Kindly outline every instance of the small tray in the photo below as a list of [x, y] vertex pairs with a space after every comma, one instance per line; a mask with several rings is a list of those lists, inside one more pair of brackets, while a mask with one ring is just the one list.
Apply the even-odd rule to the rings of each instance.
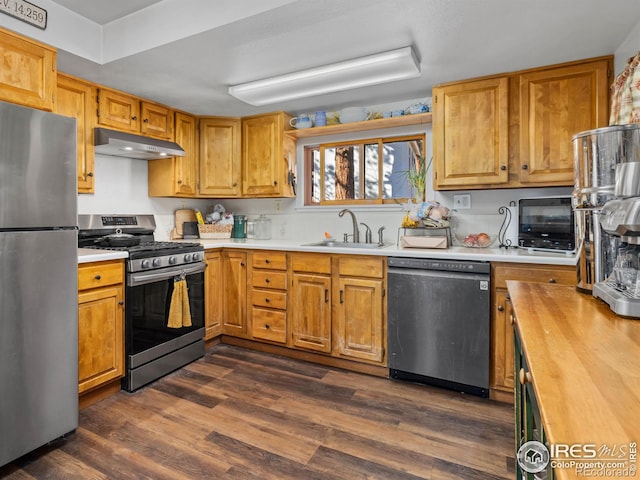
[[438, 248], [443, 249], [448, 247], [448, 240], [446, 236], [402, 236], [400, 239], [400, 246], [404, 248], [425, 248], [436, 249]]

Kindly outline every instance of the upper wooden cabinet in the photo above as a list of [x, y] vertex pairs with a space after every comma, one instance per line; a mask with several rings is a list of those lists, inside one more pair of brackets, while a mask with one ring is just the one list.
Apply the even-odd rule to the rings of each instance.
[[572, 136], [578, 132], [606, 126], [608, 122], [609, 100], [609, 84], [613, 58], [609, 56], [443, 85], [433, 88], [434, 188], [440, 190], [502, 188], [518, 188], [540, 186], [570, 186], [574, 183]]
[[284, 112], [266, 114], [242, 118], [242, 195], [252, 197], [289, 197], [294, 195], [289, 180], [289, 173], [295, 166], [295, 140], [284, 135], [285, 129], [290, 129], [289, 122], [292, 117]]
[[77, 122], [77, 171], [78, 193], [94, 193], [94, 113], [96, 93], [96, 87], [92, 84], [71, 76], [58, 73], [55, 109], [55, 113], [75, 118]]
[[172, 157], [148, 161], [148, 190], [149, 196], [173, 197], [192, 197], [196, 196], [197, 142], [196, 119], [192, 116], [177, 112], [175, 116], [176, 127], [175, 132], [175, 141], [185, 150], [185, 157]]
[[163, 139], [174, 140], [174, 111], [161, 105], [146, 101], [126, 93], [101, 87], [98, 91], [98, 104], [97, 121], [98, 125], [134, 133], [139, 133]]
[[529, 72], [518, 75], [519, 93], [520, 142], [519, 146], [520, 170], [519, 174], [521, 183], [558, 183], [564, 185], [572, 185], [574, 181], [574, 154], [571, 139], [575, 133], [607, 125], [609, 118], [609, 73], [611, 69], [611, 59], [602, 59], [596, 61], [561, 67]]
[[48, 111], [54, 111], [54, 95], [56, 87], [56, 50], [46, 45], [16, 34], [0, 27], [0, 100]]
[[478, 184], [493, 185], [507, 184], [508, 179], [509, 145], [509, 84], [507, 76], [489, 79], [472, 81], [434, 88], [432, 93], [434, 108], [433, 145], [435, 162], [434, 169], [434, 184], [436, 188], [471, 186]]
[[242, 179], [241, 168], [241, 122], [239, 118], [225, 117], [207, 117], [199, 119], [200, 145], [200, 153], [198, 165], [198, 195], [202, 197], [212, 196], [217, 197], [241, 197], [241, 183]]

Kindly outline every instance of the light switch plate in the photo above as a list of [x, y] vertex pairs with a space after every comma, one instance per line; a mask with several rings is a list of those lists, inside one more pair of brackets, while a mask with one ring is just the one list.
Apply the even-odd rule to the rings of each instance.
[[453, 208], [458, 210], [465, 209], [471, 209], [471, 198], [470, 194], [454, 194], [453, 199]]

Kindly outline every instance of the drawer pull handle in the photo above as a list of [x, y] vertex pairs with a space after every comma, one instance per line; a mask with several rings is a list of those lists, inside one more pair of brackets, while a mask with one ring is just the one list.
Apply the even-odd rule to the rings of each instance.
[[325, 303], [328, 303], [329, 301], [329, 290], [327, 289], [325, 289]]
[[549, 280], [549, 283], [555, 284], [556, 283], [556, 279], [552, 278]]
[[267, 258], [265, 261], [266, 264], [270, 264], [270, 259]]
[[532, 382], [531, 374], [528, 372], [526, 372], [524, 368], [521, 368], [519, 372], [519, 380], [521, 385], [525, 385]]
[[499, 312], [503, 312], [504, 311], [504, 307], [501, 305], [500, 304], [497, 308]]
[[270, 302], [270, 299], [269, 298], [265, 298], [265, 302], [268, 303]]
[[270, 329], [270, 325], [269, 324], [265, 324], [265, 327], [268, 331]]
[[94, 278], [96, 279], [94, 280], [101, 280], [101, 276], [100, 274], [96, 274]]
[[265, 281], [265, 283], [270, 283], [270, 279], [268, 278], [266, 278]]
[[340, 290], [340, 304], [344, 303], [344, 297], [343, 299], [344, 291], [342, 290]]

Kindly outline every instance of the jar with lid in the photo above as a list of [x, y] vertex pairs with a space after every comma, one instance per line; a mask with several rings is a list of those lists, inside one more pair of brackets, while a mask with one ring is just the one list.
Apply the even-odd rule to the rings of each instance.
[[255, 239], [262, 240], [267, 240], [271, 239], [271, 219], [267, 217], [262, 213], [254, 222], [254, 233]]

